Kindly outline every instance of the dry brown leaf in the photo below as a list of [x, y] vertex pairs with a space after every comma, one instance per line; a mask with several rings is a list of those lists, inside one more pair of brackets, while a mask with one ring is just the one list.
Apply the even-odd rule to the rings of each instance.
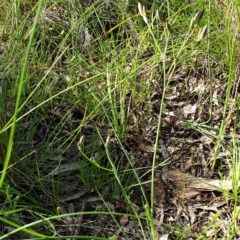
[[[176, 190], [174, 195], [181, 198], [192, 198], [200, 194], [201, 191], [215, 191], [232, 190], [233, 186], [232, 185], [232, 180], [217, 180], [213, 179], [201, 178], [194, 177], [189, 174], [183, 173], [179, 171], [167, 171], [162, 174], [162, 178], [165, 182], [169, 181], [173, 182], [176, 186]], [[240, 182], [239, 181], [238, 186], [240, 186]]]
[[[221, 180], [205, 179], [197, 178], [195, 183], [193, 183], [188, 186], [188, 188], [192, 188], [197, 189], [200, 191], [205, 191], [228, 190], [232, 190], [232, 181], [230, 180]], [[240, 183], [238, 183], [238, 188], [240, 185]]]
[[123, 226], [127, 225], [129, 221], [129, 220], [128, 216], [122, 216], [120, 219], [120, 225]]

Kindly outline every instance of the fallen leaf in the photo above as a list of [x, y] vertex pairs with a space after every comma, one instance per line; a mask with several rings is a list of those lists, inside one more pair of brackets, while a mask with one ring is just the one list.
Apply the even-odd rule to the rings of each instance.
[[129, 221], [128, 216], [124, 216], [120, 218], [120, 225], [123, 226], [127, 225]]

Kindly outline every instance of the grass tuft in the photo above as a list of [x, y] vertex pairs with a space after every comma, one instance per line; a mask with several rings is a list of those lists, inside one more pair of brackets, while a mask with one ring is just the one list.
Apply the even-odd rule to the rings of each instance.
[[[172, 0], [158, 1], [80, 1], [10, 1], [2, 1], [0, 15], [0, 194], [0, 239], [154, 239], [208, 239], [236, 239], [239, 234], [238, 222], [239, 208], [239, 115], [239, 28], [239, 1], [207, 1], [203, 0], [189, 1]], [[179, 183], [180, 179], [164, 179], [171, 170], [190, 173], [198, 178], [231, 179], [233, 188], [222, 191], [200, 192], [195, 196], [188, 199], [181, 196], [192, 196], [193, 189], [179, 189], [186, 183]]]

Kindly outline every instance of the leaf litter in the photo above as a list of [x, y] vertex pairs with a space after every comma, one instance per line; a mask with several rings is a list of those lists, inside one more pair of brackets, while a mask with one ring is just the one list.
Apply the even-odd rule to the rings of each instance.
[[[234, 83], [230, 109], [225, 131], [218, 156], [219, 164], [215, 170], [211, 170], [211, 164], [214, 153], [214, 143], [218, 136], [224, 108], [223, 100], [226, 94], [228, 73], [224, 69], [221, 61], [215, 60], [208, 61], [199, 57], [196, 61], [193, 69], [179, 66], [175, 71], [166, 92], [160, 138], [157, 151], [157, 164], [170, 160], [170, 164], [156, 170], [155, 195], [155, 227], [161, 240], [176, 239], [178, 232], [173, 228], [177, 226], [186, 231], [184, 239], [195, 239], [204, 230], [206, 239], [221, 239], [221, 236], [229, 237], [228, 232], [234, 206], [231, 200], [227, 201], [221, 194], [222, 190], [232, 190], [232, 180], [218, 179], [218, 172], [225, 176], [229, 175], [228, 159], [231, 154], [230, 144], [234, 121], [238, 110], [234, 102], [238, 92], [238, 82]], [[110, 211], [120, 211], [124, 214], [118, 219], [119, 225], [108, 215], [75, 216], [61, 219], [61, 223], [56, 228], [60, 234], [103, 236], [108, 237], [115, 236], [119, 239], [141, 239], [141, 231], [133, 220], [127, 216], [128, 207], [121, 195], [112, 197], [111, 187], [104, 187], [99, 197], [93, 186], [86, 186], [79, 178], [80, 160], [78, 155], [79, 151], [76, 140], [68, 144], [60, 142], [61, 147], [51, 146], [58, 149], [59, 155], [49, 156], [49, 152], [42, 157], [42, 169], [47, 169], [44, 176], [58, 178], [59, 183], [59, 200], [62, 213], [83, 212], [89, 210]], [[157, 68], [148, 68], [139, 75], [140, 80], [145, 81], [146, 76], [155, 75], [151, 82], [151, 88], [154, 92], [149, 100], [137, 105], [132, 113], [127, 129], [124, 145], [136, 168], [151, 167], [158, 121], [160, 101], [163, 93], [162, 84], [163, 80]], [[40, 124], [38, 135], [42, 136], [41, 140], [36, 136], [34, 143], [35, 148], [41, 154], [40, 145], [46, 140], [67, 111], [74, 111], [70, 104], [62, 102], [55, 105], [54, 110], [50, 109], [47, 116]], [[94, 119], [81, 128], [81, 134], [85, 136], [85, 146], [90, 146], [90, 149], [84, 150], [95, 158], [101, 156], [101, 141], [94, 141], [98, 133], [93, 131], [96, 125]], [[75, 112], [80, 112], [64, 126], [58, 137], [68, 138], [70, 133], [82, 120], [84, 109], [79, 110], [75, 108]], [[141, 193], [133, 190], [132, 197], [132, 203], [139, 215], [145, 214], [141, 201]], [[121, 149], [113, 137], [110, 146], [114, 149], [113, 156], [119, 157]], [[50, 204], [53, 197], [49, 196], [40, 196], [43, 204]], [[108, 132], [108, 123], [104, 122], [100, 124], [102, 133]], [[212, 76], [209, 80], [208, 66], [214, 63]], [[150, 239], [149, 229], [144, 227], [145, 236]], [[238, 239], [240, 235], [239, 228], [235, 228], [236, 235], [234, 239]], [[46, 177], [44, 184], [47, 186], [51, 185], [51, 181]], [[150, 188], [146, 185], [146, 191], [150, 196]], [[48, 14], [54, 22], [54, 13]], [[97, 173], [93, 171], [92, 180]], [[24, 127], [25, 130], [29, 127], [30, 123]], [[211, 122], [211, 127], [206, 125]], [[235, 223], [240, 223], [238, 218]], [[122, 166], [127, 163], [123, 161]], [[101, 201], [106, 198], [105, 203]], [[238, 206], [236, 211], [240, 212]]]

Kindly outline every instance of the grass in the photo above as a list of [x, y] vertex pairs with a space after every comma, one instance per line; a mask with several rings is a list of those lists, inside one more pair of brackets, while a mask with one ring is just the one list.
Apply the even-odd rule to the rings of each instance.
[[[131, 1], [94, 1], [80, 4], [76, 1], [41, 1], [30, 3], [22, 1], [3, 1], [0, 16], [1, 47], [3, 52], [0, 57], [1, 70], [0, 81], [1, 92], [0, 105], [0, 163], [1, 168], [0, 187], [1, 210], [0, 221], [0, 239], [158, 239], [165, 233], [171, 239], [185, 239], [190, 236], [199, 239], [235, 239], [238, 233], [239, 195], [238, 191], [239, 171], [239, 119], [238, 112], [239, 104], [238, 89], [239, 65], [239, 1], [208, 1], [198, 0], [188, 4], [178, 0], [154, 1], [150, 4]], [[224, 191], [221, 195], [230, 209], [221, 213], [219, 207], [212, 216], [210, 211], [193, 213], [198, 220], [168, 220], [167, 206], [170, 202], [163, 204], [166, 212], [162, 223], [158, 218], [156, 212], [161, 205], [156, 204], [156, 184], [159, 170], [174, 169], [185, 171], [190, 160], [190, 172], [199, 175], [199, 165], [201, 177], [230, 177], [233, 182], [232, 191]], [[194, 148], [194, 162], [190, 157]], [[168, 153], [165, 155], [163, 141]], [[66, 170], [77, 163], [73, 169]], [[204, 223], [201, 228], [200, 221]]]

